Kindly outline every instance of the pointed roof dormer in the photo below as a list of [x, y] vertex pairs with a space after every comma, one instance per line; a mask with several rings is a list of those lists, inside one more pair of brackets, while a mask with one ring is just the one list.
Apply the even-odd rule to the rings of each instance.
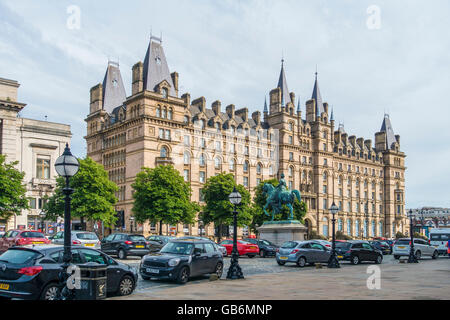
[[284, 103], [282, 106], [282, 107], [291, 102], [292, 103], [289, 92], [286, 79], [284, 68], [284, 59], [282, 59], [281, 62], [282, 62], [280, 74], [278, 83], [277, 87], [281, 89], [282, 101], [284, 100], [285, 105]]
[[384, 117], [380, 131], [381, 132], [385, 132], [386, 134], [386, 145], [387, 149], [391, 149], [393, 143], [394, 143], [397, 141], [391, 124], [390, 119], [388, 114], [385, 114]]
[[320, 118], [320, 114], [325, 111], [318, 83], [317, 76], [318, 74], [316, 70], [315, 77], [315, 81], [312, 96], [311, 100], [312, 99], [314, 99], [316, 104], [316, 116]]
[[156, 87], [165, 80], [170, 86], [169, 91], [169, 95], [176, 96], [175, 89], [170, 73], [164, 52], [161, 38], [151, 36], [149, 44], [144, 61], [143, 70], [143, 84], [144, 90], [152, 91], [156, 91]]
[[264, 113], [268, 113], [268, 110], [266, 97], [265, 96], [264, 109], [263, 113], [264, 111]]
[[108, 65], [103, 82], [103, 104], [102, 109], [111, 114], [114, 109], [122, 105], [126, 99], [126, 94], [121, 75], [118, 62], [108, 61]]

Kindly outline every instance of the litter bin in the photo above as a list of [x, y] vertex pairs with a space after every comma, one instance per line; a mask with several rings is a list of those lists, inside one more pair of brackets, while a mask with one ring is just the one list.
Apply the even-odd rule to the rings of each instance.
[[93, 262], [89, 262], [89, 263], [78, 265], [80, 269], [81, 281], [81, 288], [75, 290], [75, 300], [98, 300], [106, 298], [107, 282], [107, 265], [98, 264]]

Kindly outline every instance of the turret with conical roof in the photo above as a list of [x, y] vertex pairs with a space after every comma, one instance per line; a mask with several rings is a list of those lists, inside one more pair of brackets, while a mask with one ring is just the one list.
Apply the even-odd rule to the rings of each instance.
[[120, 71], [118, 62], [109, 61], [102, 85], [103, 89], [102, 96], [103, 106], [102, 104], [102, 109], [111, 114], [114, 109], [122, 105], [126, 99], [126, 94]]

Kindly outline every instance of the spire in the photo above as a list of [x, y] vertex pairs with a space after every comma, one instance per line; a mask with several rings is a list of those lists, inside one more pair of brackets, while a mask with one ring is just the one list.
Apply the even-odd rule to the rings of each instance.
[[162, 39], [151, 35], [149, 44], [144, 61], [143, 72], [143, 80], [144, 90], [155, 91], [155, 87], [159, 84], [164, 80], [168, 82], [170, 86], [169, 95], [176, 96], [175, 89], [170, 73], [164, 52], [162, 45]]
[[283, 99], [286, 104], [292, 102], [290, 96], [287, 84], [284, 68], [284, 59], [282, 59], [281, 69], [278, 83], [277, 87], [281, 89], [282, 101], [282, 106], [284, 106], [283, 101]]
[[386, 134], [386, 145], [387, 149], [391, 149], [392, 144], [397, 141], [396, 140], [395, 135], [391, 124], [390, 119], [388, 114], [385, 114], [384, 117], [380, 131], [381, 132], [385, 132]]
[[108, 61], [108, 65], [103, 82], [103, 110], [108, 111], [106, 112], [111, 113], [115, 108], [121, 106], [126, 99], [126, 94], [121, 75], [118, 62]]
[[264, 111], [264, 113], [268, 113], [268, 110], [266, 97], [265, 96], [264, 109], [263, 113]]
[[314, 99], [316, 104], [316, 117], [320, 117], [320, 115], [323, 111], [324, 113], [324, 108], [321, 95], [320, 92], [317, 77], [318, 74], [316, 69], [315, 76], [315, 82], [312, 95], [312, 99]]
[[301, 111], [300, 102], [300, 98], [298, 98], [297, 111], [298, 115]]
[[330, 121], [334, 121], [334, 111], [333, 113], [334, 109], [333, 107], [331, 111]]

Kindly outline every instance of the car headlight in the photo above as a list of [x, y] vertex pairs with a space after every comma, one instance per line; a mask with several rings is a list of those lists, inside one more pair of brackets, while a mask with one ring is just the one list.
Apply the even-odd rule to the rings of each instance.
[[176, 258], [169, 260], [168, 265], [172, 267], [175, 266], [177, 266], [180, 262], [180, 258]]

